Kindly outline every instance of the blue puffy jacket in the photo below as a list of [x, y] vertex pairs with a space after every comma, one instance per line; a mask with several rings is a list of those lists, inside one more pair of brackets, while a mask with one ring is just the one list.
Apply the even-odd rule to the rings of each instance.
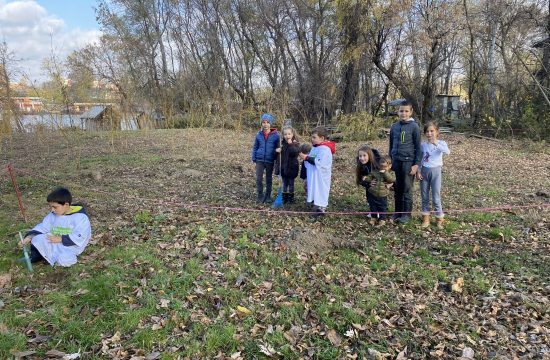
[[272, 128], [266, 140], [264, 136], [262, 129], [256, 135], [252, 151], [252, 161], [254, 162], [258, 161], [268, 163], [274, 163], [277, 156], [275, 149], [280, 146], [280, 137], [276, 129]]

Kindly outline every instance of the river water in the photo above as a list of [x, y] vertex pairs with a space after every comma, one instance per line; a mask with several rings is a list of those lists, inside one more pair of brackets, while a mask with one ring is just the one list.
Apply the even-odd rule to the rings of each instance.
[[[21, 123], [25, 132], [32, 132], [38, 129], [56, 130], [63, 128], [72, 128], [86, 130], [85, 123], [81, 120], [79, 115], [63, 115], [59, 114], [45, 113], [46, 114], [30, 115], [23, 115], [21, 118]], [[136, 121], [131, 117], [127, 117], [121, 121], [121, 130], [137, 130]], [[17, 129], [14, 123], [14, 129]]]

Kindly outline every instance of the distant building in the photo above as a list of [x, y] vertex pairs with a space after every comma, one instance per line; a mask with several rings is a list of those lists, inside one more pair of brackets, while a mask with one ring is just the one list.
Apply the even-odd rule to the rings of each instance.
[[121, 126], [121, 116], [119, 112], [114, 109], [112, 105], [105, 105], [99, 106], [93, 106], [87, 111], [80, 116], [82, 123], [84, 128], [91, 131], [103, 131], [120, 130]]
[[42, 99], [39, 97], [12, 97], [12, 101], [15, 103], [16, 107], [20, 112], [25, 113], [38, 113], [43, 110], [44, 105]]
[[458, 118], [459, 112], [459, 105], [460, 95], [438, 94], [436, 97], [436, 108], [435, 106], [436, 115], [452, 120]]

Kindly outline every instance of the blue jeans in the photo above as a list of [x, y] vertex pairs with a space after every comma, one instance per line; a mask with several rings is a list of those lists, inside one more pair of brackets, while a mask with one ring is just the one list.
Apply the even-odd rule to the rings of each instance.
[[441, 191], [442, 175], [442, 167], [436, 167], [432, 168], [422, 167], [421, 172], [423, 179], [420, 183], [422, 204], [421, 211], [423, 215], [429, 215], [431, 210], [430, 205], [430, 190], [431, 188], [432, 202], [433, 208], [434, 208], [436, 217], [443, 217], [444, 215], [442, 208], [440, 192]]

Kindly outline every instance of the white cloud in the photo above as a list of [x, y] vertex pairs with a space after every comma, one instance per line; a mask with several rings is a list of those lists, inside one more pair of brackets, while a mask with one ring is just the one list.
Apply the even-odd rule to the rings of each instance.
[[33, 0], [23, 0], [6, 3], [6, 1], [0, 0], [0, 41], [5, 41], [11, 51], [15, 53], [15, 58], [20, 59], [16, 66], [20, 72], [25, 73], [33, 80], [43, 81], [46, 77], [41, 67], [44, 59], [53, 55], [62, 60], [73, 51], [83, 47], [87, 44], [98, 40], [101, 34], [99, 30], [68, 29], [63, 19], [47, 13], [46, 9]]

